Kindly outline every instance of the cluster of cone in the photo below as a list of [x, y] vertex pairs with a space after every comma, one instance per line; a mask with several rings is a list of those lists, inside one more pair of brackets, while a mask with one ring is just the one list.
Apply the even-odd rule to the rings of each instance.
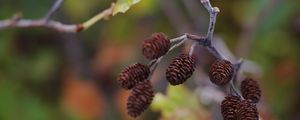
[[221, 110], [224, 120], [257, 120], [259, 119], [259, 115], [258, 111], [256, 107], [256, 102], [257, 104], [261, 96], [261, 91], [256, 81], [250, 78], [246, 78], [243, 82], [242, 80], [241, 86], [242, 96], [246, 99], [242, 100], [241, 99], [241, 98], [232, 95], [225, 97], [221, 104]]
[[[136, 63], [129, 66], [122, 71], [119, 75], [117, 79], [121, 87], [127, 90], [131, 90], [131, 93], [127, 101], [127, 108], [128, 114], [132, 117], [137, 117], [148, 108], [152, 101], [154, 96], [153, 87], [152, 89], [151, 83], [148, 78], [150, 73], [149, 66], [140, 63]], [[183, 53], [173, 59], [170, 65], [166, 71], [166, 78], [171, 85], [178, 85], [184, 83], [192, 74], [194, 70], [195, 66], [195, 62], [194, 58], [188, 55]], [[169, 50], [171, 45], [170, 41], [166, 35], [162, 33], [155, 33], [149, 38], [143, 41], [142, 48], [142, 52], [145, 58], [152, 60], [157, 59], [162, 56], [166, 54]]]
[[[228, 96], [222, 101], [221, 106], [221, 110], [224, 120], [258, 120], [259, 118], [258, 109], [257, 111], [256, 104], [258, 102], [261, 96], [261, 91], [257, 82], [251, 78], [247, 78], [241, 82], [241, 90], [244, 100], [237, 96], [231, 95]], [[212, 83], [213, 83], [219, 86], [223, 86], [229, 83], [233, 76], [234, 70], [234, 68], [232, 64], [228, 61], [219, 59], [214, 62], [211, 67], [209, 73], [209, 77]]]
[[[127, 108], [128, 114], [132, 117], [137, 117], [148, 108], [151, 103], [153, 99], [154, 95], [153, 89], [149, 80], [150, 69], [149, 66], [140, 63], [136, 63], [125, 68], [119, 75], [117, 79], [121, 87], [127, 90], [131, 90], [131, 93], [127, 101]], [[260, 91], [256, 82], [251, 79], [246, 79], [248, 80], [243, 81], [241, 90], [244, 96], [248, 100], [240, 100], [240, 98], [234, 96], [230, 96], [226, 97], [222, 104], [222, 113], [225, 120], [233, 120], [237, 118], [248, 120], [249, 116], [255, 116], [254, 111], [258, 112], [257, 111], [255, 105], [252, 103], [257, 103], [260, 97]], [[168, 82], [172, 85], [178, 85], [184, 83], [188, 78], [192, 76], [196, 65], [195, 58], [187, 54], [183, 53], [173, 59], [166, 71], [166, 78]], [[166, 35], [162, 33], [155, 33], [149, 38], [145, 40], [142, 45], [142, 52], [145, 58], [152, 60], [157, 59], [162, 56], [166, 54], [169, 50], [171, 45], [170, 41]], [[226, 60], [221, 59], [215, 61], [211, 66], [209, 73], [209, 75], [211, 82], [217, 85], [222, 86], [230, 82], [232, 78], [234, 71], [234, 67], [230, 62]], [[241, 114], [245, 114], [244, 116]]]
[[153, 100], [154, 94], [151, 83], [147, 79], [150, 73], [149, 67], [146, 65], [140, 63], [136, 63], [136, 64], [131, 65], [124, 69], [119, 75], [117, 79], [121, 87], [127, 90], [131, 90], [131, 93], [127, 101], [127, 110], [129, 115], [133, 117], [137, 117], [138, 116], [145, 110], [146, 110]]

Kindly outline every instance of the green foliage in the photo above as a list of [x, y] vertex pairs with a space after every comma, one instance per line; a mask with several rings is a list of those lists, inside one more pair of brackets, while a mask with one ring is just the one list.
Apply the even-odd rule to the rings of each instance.
[[178, 85], [180, 86], [169, 86], [167, 91], [167, 95], [163, 95], [162, 93], [157, 93], [154, 98], [152, 105], [151, 103], [151, 108], [155, 111], [159, 111], [162, 113], [162, 117], [177, 120], [196, 120], [198, 119], [197, 112], [201, 111], [201, 107], [198, 101], [199, 101], [196, 95], [194, 94], [185, 87], [182, 85]]

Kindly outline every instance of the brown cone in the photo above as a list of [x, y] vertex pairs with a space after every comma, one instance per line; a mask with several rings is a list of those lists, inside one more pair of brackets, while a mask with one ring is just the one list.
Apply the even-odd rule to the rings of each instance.
[[212, 83], [213, 83], [220, 86], [227, 84], [231, 79], [233, 75], [234, 71], [233, 65], [228, 61], [227, 60], [223, 60], [219, 59], [220, 60], [216, 60], [212, 65], [209, 72], [209, 77]]
[[240, 98], [236, 96], [228, 96], [222, 101], [221, 106], [221, 112], [224, 120], [236, 120], [237, 118], [236, 114], [238, 105], [239, 101], [240, 103]]
[[154, 96], [154, 93], [151, 84], [149, 80], [145, 80], [137, 85], [137, 86], [132, 89], [131, 94], [128, 99], [127, 102], [127, 107], [128, 113], [131, 117], [135, 117], [139, 116], [142, 112], [148, 108], [152, 101]]
[[121, 87], [125, 89], [131, 89], [135, 86], [140, 82], [146, 79], [149, 75], [150, 71], [147, 65], [139, 64], [141, 63], [138, 63], [131, 65], [124, 69], [119, 75], [117, 79]]
[[144, 40], [144, 41], [142, 45], [142, 50], [143, 54], [146, 58], [151, 60], [154, 59], [159, 58], [161, 56], [166, 54], [170, 48], [170, 44], [171, 45], [170, 41], [164, 33], [154, 33], [151, 38]]
[[237, 120], [258, 120], [259, 118], [258, 114], [259, 114], [257, 110], [256, 105], [254, 103], [253, 104], [251, 100], [243, 100], [238, 104], [237, 115]]
[[246, 78], [246, 79], [242, 81], [241, 86], [241, 88], [242, 94], [245, 99], [249, 99], [253, 101], [251, 102], [257, 103], [260, 99], [261, 95], [261, 91], [259, 86], [257, 82], [258, 81], [256, 81], [251, 78]]
[[173, 85], [177, 85], [181, 84], [187, 80], [193, 74], [195, 66], [195, 62], [194, 58], [191, 57], [187, 54], [181, 54], [181, 55], [173, 59], [169, 67], [167, 68], [166, 73], [166, 77], [170, 84]]

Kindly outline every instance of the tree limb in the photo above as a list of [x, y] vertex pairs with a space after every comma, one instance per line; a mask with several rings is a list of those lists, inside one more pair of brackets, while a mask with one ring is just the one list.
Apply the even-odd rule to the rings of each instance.
[[0, 31], [3, 30], [5, 30], [9, 28], [26, 28], [39, 27], [43, 27], [55, 30], [59, 32], [66, 33], [78, 33], [82, 31], [87, 29], [93, 25], [98, 21], [108, 17], [112, 16], [113, 9], [115, 4], [113, 2], [111, 6], [111, 7], [108, 8], [102, 11], [90, 19], [85, 22], [81, 24], [65, 24], [58, 21], [52, 20], [51, 19], [51, 18], [55, 12], [56, 12], [63, 2], [65, 0], [56, 0], [56, 1], [51, 8], [43, 18], [33, 20], [31, 19], [23, 19], [21, 15], [20, 14], [16, 14], [15, 16], [10, 19], [8, 19], [0, 21]]

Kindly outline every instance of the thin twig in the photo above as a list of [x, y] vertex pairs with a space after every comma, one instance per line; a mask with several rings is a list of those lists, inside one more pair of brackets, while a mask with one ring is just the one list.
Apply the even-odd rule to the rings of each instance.
[[213, 45], [211, 40], [207, 40], [209, 39], [206, 37], [199, 36], [190, 34], [186, 34], [188, 39], [191, 40], [197, 41], [198, 43], [199, 44], [203, 46], [213, 55], [217, 58], [220, 59], [225, 59], [225, 57], [216, 49], [214, 45]]
[[225, 57], [212, 45], [208, 45], [210, 46], [205, 46], [205, 48], [217, 58], [220, 59], [225, 59]]
[[231, 81], [233, 81], [233, 85], [237, 85], [237, 76], [240, 70], [242, 63], [243, 65], [244, 59], [243, 60], [242, 58], [238, 60], [237, 63], [234, 64], [234, 71], [235, 71], [233, 76], [233, 80]]
[[233, 84], [232, 80], [231, 82], [230, 80], [229, 86], [231, 91], [230, 92], [232, 91], [233, 92], [239, 97], [243, 100], [244, 100], [244, 98], [236, 88]]
[[22, 17], [20, 15], [16, 20], [14, 16], [13, 18], [0, 21], [0, 31], [3, 30], [10, 28], [26, 28], [39, 27], [43, 27], [55, 30], [60, 32], [69, 33], [78, 33], [89, 28], [93, 25], [98, 21], [102, 20], [102, 19], [110, 17], [112, 14], [113, 9], [115, 4], [113, 2], [111, 6], [111, 7], [108, 8], [102, 11], [90, 19], [85, 22], [81, 24], [65, 24], [58, 21], [52, 20], [50, 19], [52, 16], [61, 5], [63, 1], [64, 0], [57, 0], [51, 8], [44, 18], [40, 19], [34, 19], [36, 20], [28, 19], [22, 19]]
[[195, 35], [187, 34], [187, 38], [191, 39], [189, 40], [194, 40], [198, 42], [198, 44], [202, 45], [203, 46], [213, 55], [217, 58], [220, 59], [225, 59], [225, 58], [215, 47], [210, 40], [207, 39], [209, 38], [197, 36]]
[[54, 4], [53, 5], [44, 18], [44, 20], [49, 21], [50, 19], [56, 11], [57, 11], [64, 1], [65, 0], [56, 0]]
[[198, 43], [197, 42], [193, 42], [193, 43], [190, 48], [189, 52], [189, 56], [192, 56], [195, 48]]
[[244, 60], [241, 58], [242, 59], [238, 60], [238, 62], [234, 64], [234, 71], [232, 79], [230, 82], [230, 88], [232, 92], [233, 92], [241, 98], [244, 99], [242, 95], [241, 96], [240, 92], [237, 92], [239, 91], [235, 88], [237, 80], [237, 76], [241, 67], [242, 63], [243, 65]]
[[198, 41], [200, 45], [202, 45], [212, 53], [216, 58], [221, 59], [225, 59], [225, 57], [212, 45], [212, 41], [214, 32], [214, 28], [215, 28], [217, 14], [220, 12], [219, 8], [215, 7], [211, 7], [213, 6], [211, 5], [209, 0], [201, 0], [201, 2], [207, 10], [209, 12], [210, 16], [210, 20], [207, 34], [205, 39], [202, 38], [204, 37], [196, 37], [193, 35], [189, 36], [191, 37], [198, 38], [200, 39], [196, 41]]
[[151, 66], [148, 67], [152, 68], [153, 66], [157, 66], [157, 65], [163, 57], [170, 53], [172, 51], [176, 48], [180, 46], [186, 42], [186, 40], [187, 40], [189, 39], [185, 39], [180, 42], [172, 46], [164, 56], [162, 56], [155, 60], [149, 63], [152, 63]]
[[166, 54], [170, 53], [172, 50], [180, 46], [185, 43], [188, 39], [184, 38], [186, 39], [184, 39], [180, 42], [172, 46]]
[[186, 40], [189, 40], [185, 38], [186, 39], [184, 39], [180, 42], [174, 45], [170, 48], [166, 54], [156, 59], [151, 61], [148, 65], [150, 68], [150, 73], [149, 77], [151, 77], [154, 72], [154, 71], [162, 59], [168, 54], [176, 48], [180, 46], [186, 42]]
[[104, 18], [106, 18], [110, 17], [113, 13], [113, 9], [115, 5], [114, 3], [113, 3], [110, 8], [107, 9], [99, 13], [87, 21], [82, 24], [84, 30], [87, 29], [93, 25], [100, 20]]
[[212, 7], [212, 5], [211, 5], [209, 0], [201, 0], [201, 2], [207, 10], [209, 12], [210, 16], [210, 20], [207, 34], [207, 37], [209, 41], [212, 41], [215, 27], [217, 14], [220, 12], [220, 11], [218, 7]]
[[41, 19], [37, 20], [23, 19], [18, 20], [11, 19], [7, 20], [0, 21], [0, 30], [2, 30], [13, 27], [21, 28], [38, 27], [43, 27], [52, 29], [56, 30], [60, 32], [68, 32], [72, 33], [73, 32], [77, 32], [77, 28], [79, 31], [80, 27], [77, 25], [68, 25], [61, 23], [60, 22], [51, 20], [47, 22], [45, 20]]
[[184, 34], [184, 35], [171, 39], [170, 40], [171, 43], [181, 41], [186, 38], [187, 38], [187, 34]]

